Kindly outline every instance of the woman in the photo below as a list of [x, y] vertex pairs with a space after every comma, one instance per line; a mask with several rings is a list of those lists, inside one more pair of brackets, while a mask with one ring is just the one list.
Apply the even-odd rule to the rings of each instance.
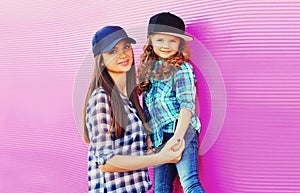
[[[147, 121], [138, 99], [133, 52], [131, 43], [136, 43], [134, 39], [130, 38], [122, 28], [118, 26], [106, 26], [95, 33], [92, 43], [95, 62], [94, 71], [86, 98], [83, 114], [84, 139], [89, 145], [88, 160], [88, 170], [89, 192], [126, 192], [135, 193], [145, 192], [151, 188], [151, 183], [147, 171], [147, 166], [156, 165], [167, 163], [175, 163], [179, 161], [184, 147], [184, 140], [171, 140], [160, 153], [151, 155], [145, 155], [146, 145], [146, 136], [150, 131], [147, 125]], [[180, 149], [176, 151], [171, 148], [174, 146], [180, 146]]]

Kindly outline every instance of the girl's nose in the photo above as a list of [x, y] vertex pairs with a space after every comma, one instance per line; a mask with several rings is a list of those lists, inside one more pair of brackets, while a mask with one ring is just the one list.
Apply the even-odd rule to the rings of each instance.
[[169, 48], [169, 44], [166, 42], [165, 41], [162, 45], [163, 48]]

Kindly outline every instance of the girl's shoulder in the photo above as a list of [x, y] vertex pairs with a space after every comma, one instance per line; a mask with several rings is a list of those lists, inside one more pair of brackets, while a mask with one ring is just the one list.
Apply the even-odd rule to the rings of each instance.
[[175, 76], [175, 80], [183, 78], [186, 79], [186, 78], [195, 79], [195, 74], [192, 64], [189, 62], [186, 62], [182, 63], [180, 67], [176, 72], [174, 78]]
[[185, 62], [183, 63], [182, 63], [180, 67], [177, 71], [176, 74], [188, 73], [188, 74], [192, 73], [190, 74], [194, 74], [194, 70], [192, 64], [189, 62]]
[[182, 63], [180, 67], [181, 70], [193, 70], [193, 68], [191, 64], [192, 63], [185, 61], [187, 62]]

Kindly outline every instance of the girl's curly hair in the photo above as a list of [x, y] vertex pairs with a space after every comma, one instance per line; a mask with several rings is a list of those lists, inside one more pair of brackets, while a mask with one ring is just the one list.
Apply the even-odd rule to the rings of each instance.
[[138, 67], [138, 93], [141, 94], [146, 91], [150, 89], [150, 75], [152, 74], [153, 78], [159, 79], [163, 79], [174, 75], [175, 70], [178, 70], [183, 63], [185, 62], [190, 61], [190, 49], [187, 43], [182, 39], [181, 38], [179, 48], [177, 53], [169, 58], [168, 58], [160, 65], [158, 70], [154, 72], [153, 70], [155, 64], [159, 59], [157, 55], [154, 52], [151, 40], [151, 34], [147, 39], [147, 41], [143, 49], [143, 53], [140, 58], [140, 64]]

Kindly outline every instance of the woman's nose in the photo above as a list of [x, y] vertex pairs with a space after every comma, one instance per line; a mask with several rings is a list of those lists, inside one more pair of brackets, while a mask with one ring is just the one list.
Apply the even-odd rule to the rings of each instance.
[[119, 54], [119, 57], [122, 58], [126, 56], [126, 50], [121, 50]]

